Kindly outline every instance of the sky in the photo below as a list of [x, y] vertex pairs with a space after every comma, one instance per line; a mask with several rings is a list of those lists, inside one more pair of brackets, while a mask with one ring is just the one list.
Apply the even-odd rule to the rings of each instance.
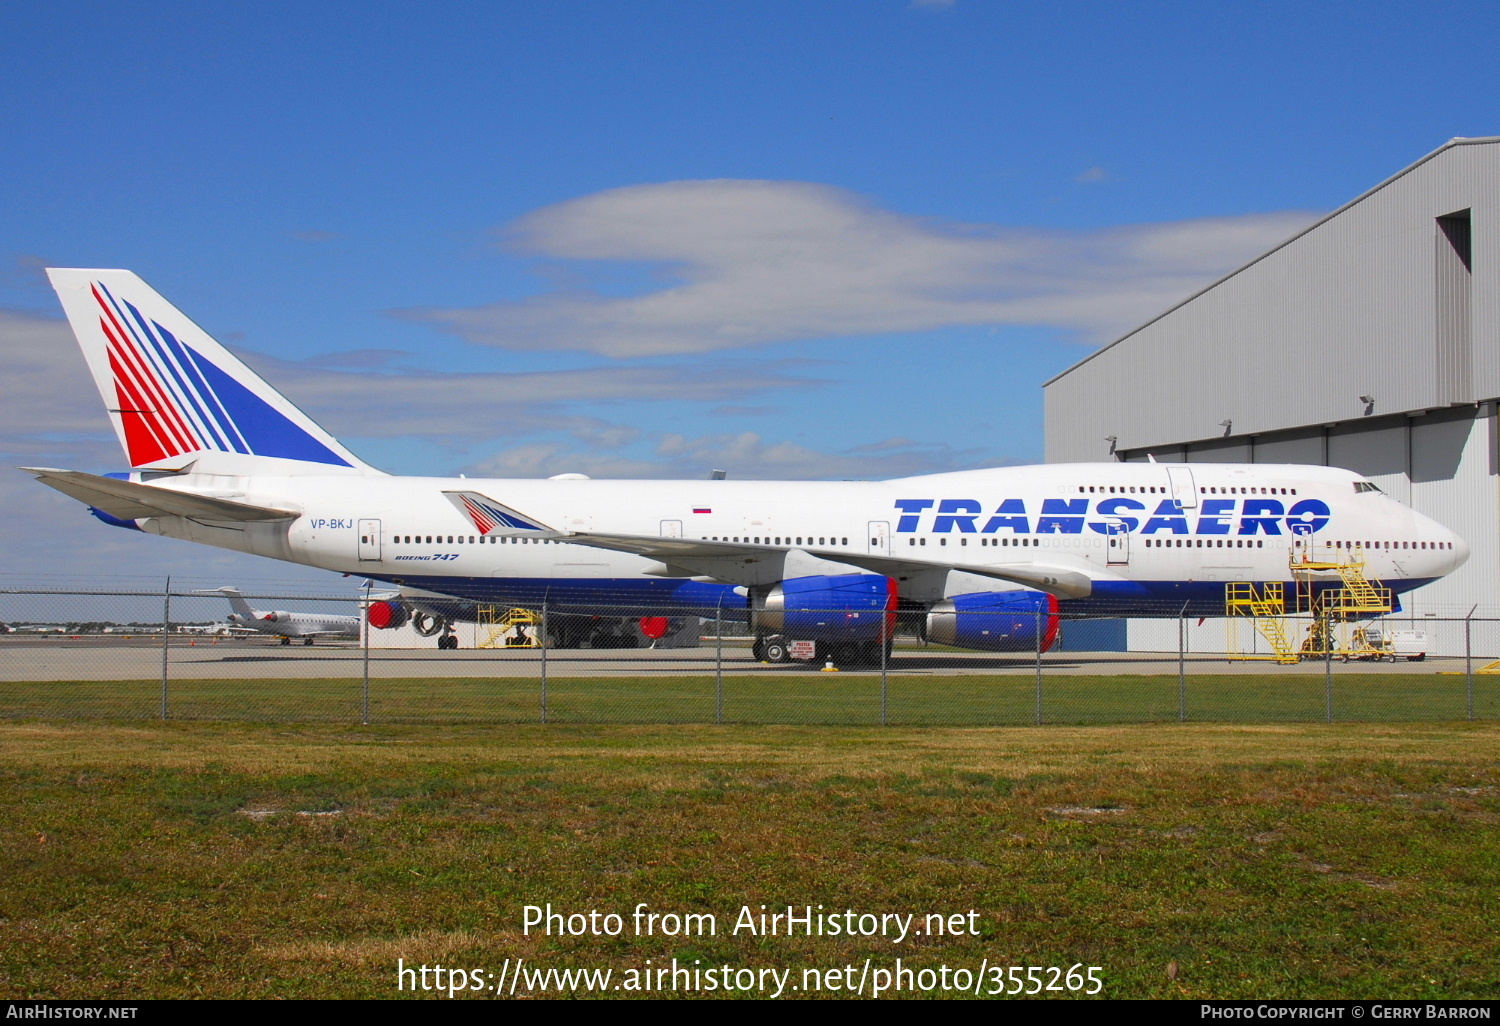
[[[1500, 80], [1482, 58], [1500, 39], [1500, 7], [1438, 3], [1009, 3], [960, 0], [393, 3], [90, 3], [0, 4], [0, 469], [40, 464], [103, 472], [124, 462], [42, 267], [123, 267], [135, 271], [368, 461], [392, 473], [670, 478], [869, 479], [1042, 460], [1042, 382], [1454, 137], [1500, 134]], [[332, 576], [108, 528], [13, 468], [0, 470], [0, 580], [325, 581]]]

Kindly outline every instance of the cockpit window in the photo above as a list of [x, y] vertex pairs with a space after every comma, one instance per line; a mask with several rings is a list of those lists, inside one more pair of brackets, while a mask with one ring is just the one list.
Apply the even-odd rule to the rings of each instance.
[[1381, 492], [1381, 489], [1373, 483], [1368, 481], [1355, 481], [1353, 486], [1356, 493], [1377, 492]]

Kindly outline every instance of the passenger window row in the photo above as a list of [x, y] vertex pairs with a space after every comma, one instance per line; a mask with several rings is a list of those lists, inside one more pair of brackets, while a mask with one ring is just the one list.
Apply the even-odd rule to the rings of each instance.
[[1296, 495], [1298, 491], [1294, 488], [1276, 487], [1221, 487], [1210, 486], [1199, 488], [1200, 494], [1265, 494]]
[[744, 536], [724, 537], [715, 536], [701, 538], [700, 540], [720, 541], [749, 544], [787, 545], [848, 546], [848, 538], [803, 536]]
[[1452, 548], [1452, 542], [1374, 541], [1357, 542], [1340, 540], [1324, 543], [1336, 549], [1352, 550], [1356, 548], [1389, 549], [1448, 550]]
[[1264, 548], [1263, 539], [1169, 539], [1144, 539], [1146, 547], [1178, 547], [1201, 548], [1205, 547], [1216, 548], [1228, 547], [1235, 548]]
[[551, 539], [533, 538], [521, 536], [451, 536], [395, 535], [392, 544], [546, 544], [560, 543]]
[[[1202, 494], [1265, 494], [1296, 495], [1298, 491], [1294, 488], [1276, 487], [1234, 487], [1200, 486], [1198, 490]], [[1078, 486], [1078, 493], [1141, 494], [1165, 494], [1170, 490], [1166, 487], [1152, 486]]]

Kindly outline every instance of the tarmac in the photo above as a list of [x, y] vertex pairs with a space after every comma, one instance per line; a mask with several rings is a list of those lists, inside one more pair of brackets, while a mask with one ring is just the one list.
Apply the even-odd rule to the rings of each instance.
[[[371, 678], [541, 677], [544, 659], [549, 678], [713, 675], [719, 666], [712, 638], [700, 648], [615, 650], [463, 649], [456, 650], [371, 648], [368, 654], [368, 671]], [[282, 679], [363, 678], [366, 651], [353, 642], [282, 646], [275, 639], [172, 636], [165, 652], [169, 676], [178, 679]], [[162, 636], [108, 637], [86, 636], [0, 637], [0, 681], [82, 681], [159, 679], [163, 672]], [[892, 675], [1035, 674], [1037, 661], [1033, 654], [989, 654], [898, 646], [886, 669]], [[1178, 653], [1061, 652], [1042, 656], [1044, 674], [1105, 675], [1178, 675]], [[1322, 659], [1284, 667], [1270, 660], [1230, 661], [1221, 653], [1188, 653], [1182, 662], [1186, 674], [1324, 674]], [[1430, 657], [1422, 662], [1333, 662], [1325, 669], [1336, 675], [1465, 673], [1465, 659]], [[743, 639], [723, 645], [722, 668], [724, 673], [798, 675], [822, 670], [824, 662], [771, 664], [755, 661]], [[846, 667], [841, 673], [879, 674], [879, 667]], [[1489, 660], [1476, 657], [1472, 664], [1476, 670]]]

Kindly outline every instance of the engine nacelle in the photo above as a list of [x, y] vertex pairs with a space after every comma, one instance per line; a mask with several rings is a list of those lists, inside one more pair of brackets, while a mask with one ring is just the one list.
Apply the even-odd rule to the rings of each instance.
[[897, 600], [896, 581], [882, 575], [850, 574], [833, 576], [812, 576], [789, 579], [751, 593], [751, 622], [757, 634], [779, 634], [792, 639], [823, 641], [886, 641], [894, 631]]
[[425, 638], [437, 636], [446, 633], [450, 625], [447, 619], [439, 615], [419, 609], [413, 613], [411, 621], [414, 631], [420, 636]]
[[90, 506], [87, 511], [102, 522], [112, 526], [137, 531], [141, 531], [138, 520], [134, 519], [127, 520], [115, 517], [94, 507]]
[[368, 623], [375, 629], [398, 629], [408, 622], [410, 615], [406, 605], [399, 601], [381, 600], [370, 603], [366, 614]]
[[1037, 651], [1039, 629], [1042, 652], [1048, 651], [1056, 641], [1059, 625], [1057, 598], [1034, 590], [967, 594], [940, 601], [928, 609], [926, 630], [928, 640], [935, 643], [985, 651]]

